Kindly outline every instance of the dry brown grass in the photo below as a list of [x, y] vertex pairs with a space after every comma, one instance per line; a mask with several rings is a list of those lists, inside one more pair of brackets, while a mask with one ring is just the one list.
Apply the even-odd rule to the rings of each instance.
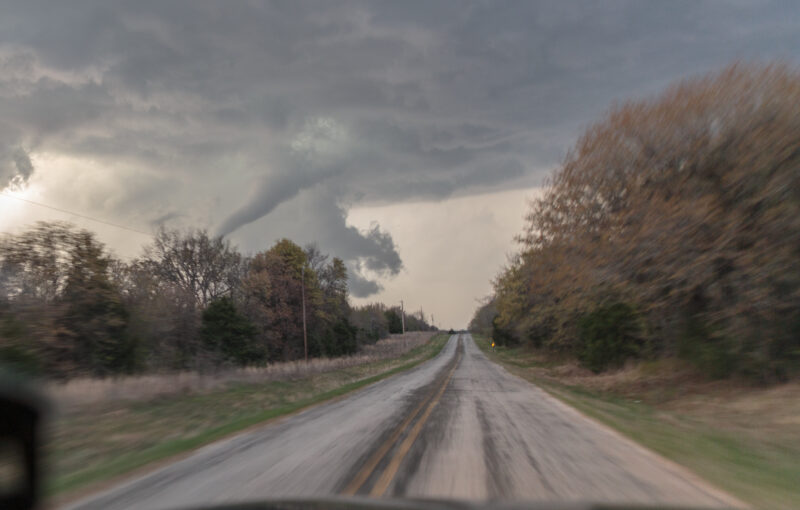
[[621, 369], [604, 374], [574, 373], [564, 378], [557, 369], [551, 372], [561, 382], [605, 393], [643, 401], [669, 413], [688, 417], [720, 430], [725, 430], [761, 439], [772, 437], [781, 441], [791, 440], [800, 445], [800, 382], [795, 381], [775, 386], [764, 387], [755, 385], [750, 381], [734, 378], [719, 380], [710, 379], [679, 360], [666, 360], [655, 362], [632, 363]]
[[679, 388], [683, 392], [699, 389], [700, 385], [710, 382], [679, 360], [664, 359], [656, 362], [631, 362], [618, 369], [596, 374], [581, 366], [574, 359], [552, 369], [549, 374], [568, 384], [580, 386], [603, 392], [626, 396], [643, 398], [653, 403], [661, 403], [675, 397], [675, 389]]
[[212, 391], [233, 383], [253, 383], [292, 380], [388, 359], [396, 358], [425, 343], [431, 338], [433, 332], [411, 332], [404, 335], [393, 335], [372, 345], [366, 345], [355, 355], [333, 358], [312, 358], [308, 362], [296, 361], [273, 363], [258, 367], [243, 367], [222, 369], [212, 373], [203, 373], [194, 371], [109, 378], [79, 378], [65, 382], [48, 384], [45, 391], [62, 412], [87, 405], [120, 400], [148, 400], [160, 397], [183, 394], [198, 394]]
[[691, 417], [718, 429], [731, 431], [769, 442], [800, 444], [800, 382], [791, 382], [782, 385], [766, 388], [757, 388], [731, 385], [727, 387], [718, 387], [713, 391], [707, 387], [665, 403], [662, 408], [672, 413]]
[[800, 445], [800, 380], [773, 386], [759, 386], [742, 378], [712, 379], [681, 360], [668, 358], [655, 361], [633, 361], [618, 369], [596, 374], [583, 367], [574, 359], [553, 357], [543, 353], [520, 349], [514, 351], [514, 362], [534, 374], [537, 378], [648, 404], [671, 415], [683, 416], [717, 429], [761, 439], [772, 437], [779, 441], [793, 441]]

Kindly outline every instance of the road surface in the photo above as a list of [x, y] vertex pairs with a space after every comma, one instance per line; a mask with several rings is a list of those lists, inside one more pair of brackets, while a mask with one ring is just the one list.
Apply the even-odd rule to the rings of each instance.
[[486, 500], [583, 501], [728, 506], [735, 502], [682, 470], [587, 418], [487, 359], [468, 334], [452, 336], [438, 356], [408, 372], [391, 377], [344, 398], [306, 410], [283, 420], [204, 447], [181, 460], [72, 505], [70, 509], [155, 509], [290, 497], [314, 497], [349, 494], [383, 497], [433, 497]]

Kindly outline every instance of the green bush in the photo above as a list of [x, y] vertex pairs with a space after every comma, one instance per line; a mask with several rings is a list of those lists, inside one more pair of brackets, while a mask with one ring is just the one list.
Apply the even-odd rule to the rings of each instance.
[[262, 361], [265, 357], [265, 352], [255, 339], [256, 329], [248, 319], [238, 312], [233, 301], [226, 297], [213, 301], [202, 314], [202, 329], [201, 333], [204, 344], [207, 349], [218, 354], [225, 360], [240, 364], [248, 364]]
[[26, 342], [28, 332], [21, 321], [0, 304], [0, 367], [6, 367], [18, 372], [30, 375], [40, 375], [42, 371], [42, 363], [30, 342]]
[[682, 320], [683, 326], [678, 345], [678, 354], [680, 358], [687, 360], [703, 372], [713, 378], [724, 378], [730, 375], [734, 370], [735, 358], [732, 354], [732, 346], [716, 333], [715, 329], [703, 320], [699, 313], [686, 312]]
[[491, 337], [497, 345], [510, 346], [516, 345], [519, 343], [510, 331], [499, 324], [498, 316], [495, 316], [492, 320], [492, 330]]
[[353, 354], [358, 350], [357, 332], [357, 328], [352, 325], [347, 318], [340, 318], [334, 323], [320, 328], [313, 336], [309, 338], [309, 355], [314, 356], [335, 357]]
[[402, 319], [400, 315], [393, 309], [389, 309], [384, 312], [385, 317], [388, 325], [388, 329], [390, 334], [397, 334], [402, 333]]
[[772, 362], [765, 379], [773, 379], [782, 381], [797, 376], [800, 371], [800, 311], [793, 311], [783, 320], [776, 323], [771, 329], [773, 341], [769, 344], [768, 359]]
[[20, 373], [32, 376], [39, 376], [42, 372], [41, 362], [35, 354], [30, 351], [18, 346], [0, 346], [0, 367], [9, 368]]
[[641, 343], [640, 334], [641, 328], [638, 315], [632, 307], [623, 303], [615, 303], [610, 305], [600, 307], [582, 317], [579, 322], [579, 334], [578, 357], [586, 367], [597, 373], [612, 367], [621, 365], [626, 359], [638, 356], [641, 350]]
[[528, 318], [521, 320], [520, 328], [523, 332], [523, 337], [530, 346], [537, 349], [544, 347], [553, 336], [555, 319], [551, 316]]

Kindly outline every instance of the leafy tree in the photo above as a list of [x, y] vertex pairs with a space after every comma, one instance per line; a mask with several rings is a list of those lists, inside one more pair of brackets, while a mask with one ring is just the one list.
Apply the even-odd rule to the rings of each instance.
[[495, 303], [495, 299], [492, 295], [486, 302], [476, 309], [469, 324], [469, 330], [473, 332], [485, 335], [491, 335], [492, 328], [494, 319], [497, 315], [497, 309]]
[[196, 295], [182, 286], [161, 278], [152, 260], [138, 259], [128, 263], [116, 262], [111, 265], [111, 278], [119, 289], [126, 308], [130, 313], [128, 332], [139, 341], [143, 352], [145, 367], [155, 370], [191, 369], [196, 367], [197, 357], [202, 351], [200, 339], [200, 319], [197, 308]]
[[[305, 302], [309, 354], [313, 356], [337, 356], [355, 353], [361, 343], [373, 342], [389, 334], [384, 305], [376, 304], [354, 311], [348, 301], [346, 266], [341, 259], [322, 254], [315, 245], [304, 250], [288, 239], [279, 240], [269, 249], [246, 260], [222, 238], [211, 237], [204, 231], [183, 232], [162, 230], [140, 258], [125, 262], [113, 258], [91, 233], [65, 224], [40, 223], [28, 231], [0, 239], [0, 359], [55, 378], [88, 375], [104, 376], [143, 370], [197, 369], [208, 361], [246, 364], [303, 357], [303, 306]], [[421, 312], [407, 316], [411, 329], [428, 327]], [[399, 316], [394, 312], [399, 331]]]
[[71, 349], [69, 355], [74, 366], [80, 370], [99, 375], [133, 371], [139, 367], [136, 342], [127, 334], [128, 314], [123, 305], [119, 293], [110, 280], [108, 271], [110, 262], [101, 244], [97, 242], [91, 233], [82, 230], [71, 237], [70, 264], [62, 297], [65, 312], [58, 318], [59, 329], [58, 334]]
[[252, 323], [238, 311], [232, 299], [224, 297], [211, 302], [202, 315], [202, 328], [201, 332], [204, 344], [207, 349], [220, 355], [223, 360], [243, 365], [256, 363], [262, 361], [265, 356], [264, 349], [255, 342], [256, 329]]
[[624, 303], [615, 303], [597, 309], [586, 315], [579, 322], [581, 346], [579, 353], [579, 357], [586, 366], [595, 372], [599, 372], [613, 366], [620, 366], [628, 357], [635, 357], [640, 351], [640, 339], [637, 316], [632, 308]]
[[419, 311], [411, 313], [407, 313], [405, 319], [405, 327], [406, 331], [428, 331], [433, 330], [433, 326], [428, 323], [423, 310], [421, 308]]
[[224, 238], [211, 236], [204, 230], [192, 230], [184, 231], [161, 229], [156, 235], [151, 245], [145, 247], [143, 258], [132, 265], [132, 275], [143, 287], [143, 291], [133, 290], [131, 295], [136, 329], [142, 332], [151, 347], [149, 361], [152, 366], [164, 365], [168, 368], [193, 368], [202, 349], [200, 337], [202, 311], [213, 301], [225, 296], [233, 296], [241, 289], [240, 282], [245, 270], [245, 262], [239, 253]]
[[63, 312], [62, 296], [70, 265], [70, 249], [76, 230], [66, 223], [48, 223], [40, 222], [30, 229], [19, 234], [4, 236], [0, 242], [0, 289], [3, 312], [4, 332], [0, 336], [0, 346], [10, 358], [26, 357], [46, 372], [64, 376], [74, 371], [72, 351], [74, 346], [58, 335], [57, 319]]
[[3, 335], [2, 344], [33, 359], [49, 374], [63, 377], [87, 373], [101, 375], [130, 371], [140, 368], [136, 341], [127, 332], [128, 314], [122, 302], [119, 289], [111, 282], [109, 268], [113, 260], [91, 233], [63, 223], [38, 223], [34, 228], [17, 235], [5, 237], [0, 245], [0, 269], [6, 324], [24, 324], [26, 340], [9, 338], [16, 335]]
[[319, 282], [321, 294], [321, 303], [315, 314], [316, 320], [314, 335], [319, 339], [317, 353], [326, 356], [336, 356], [354, 353], [358, 348], [357, 335], [357, 328], [350, 323], [351, 310], [347, 300], [347, 271], [344, 263], [341, 259], [334, 257], [329, 263], [323, 266], [318, 266]]
[[5, 366], [9, 366], [19, 372], [37, 376], [42, 370], [42, 361], [35, 345], [28, 341], [28, 328], [14, 312], [8, 302], [0, 301], [0, 362]]
[[0, 242], [0, 290], [6, 299], [12, 299], [16, 302], [22, 301], [52, 303], [58, 298], [63, 291], [70, 265], [70, 247], [76, 232], [72, 226], [66, 223], [54, 223], [38, 222], [33, 228], [17, 235], [6, 235]]
[[248, 272], [243, 282], [244, 298], [249, 317], [258, 329], [259, 338], [266, 349], [270, 359], [281, 359], [285, 360], [301, 358], [304, 354], [302, 303], [304, 293], [306, 300], [306, 319], [313, 316], [320, 304], [321, 298], [316, 274], [308, 267], [305, 253], [301, 247], [289, 240], [284, 239], [277, 242], [272, 248], [253, 257], [250, 262]]
[[[521, 252], [495, 281], [496, 324], [519, 341], [538, 342], [542, 347], [580, 354], [581, 318], [608, 302], [628, 303], [641, 312], [648, 355], [685, 356], [721, 374], [734, 371], [764, 380], [779, 380], [796, 371], [800, 357], [800, 252], [787, 241], [800, 235], [800, 138], [800, 72], [785, 65], [736, 65], [717, 73], [676, 84], [658, 97], [619, 105], [587, 129], [553, 175], [543, 195], [531, 205], [525, 230], [520, 237]], [[600, 350], [615, 349], [609, 343], [599, 342]]]
[[357, 339], [359, 344], [370, 344], [389, 336], [389, 331], [387, 319], [385, 314], [386, 308], [382, 303], [373, 303], [351, 309], [350, 321], [357, 329]]
[[394, 309], [389, 309], [384, 312], [384, 314], [387, 322], [388, 328], [390, 334], [397, 334], [402, 333], [402, 320], [399, 313]]

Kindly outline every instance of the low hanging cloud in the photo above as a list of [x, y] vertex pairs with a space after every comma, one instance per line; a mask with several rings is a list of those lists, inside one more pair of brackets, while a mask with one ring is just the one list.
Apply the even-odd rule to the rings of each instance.
[[28, 181], [34, 171], [34, 167], [29, 155], [22, 147], [12, 147], [0, 148], [0, 191], [10, 187], [18, 188], [24, 186]]
[[332, 217], [336, 224], [334, 228], [328, 229], [328, 235], [324, 237], [326, 245], [330, 245], [346, 262], [349, 274], [348, 286], [352, 295], [358, 298], [366, 297], [379, 292], [383, 289], [380, 281], [397, 275], [403, 268], [403, 264], [394, 241], [390, 233], [382, 230], [376, 222], [368, 229], [363, 231], [346, 224], [346, 212], [338, 205], [335, 209], [339, 214]]
[[348, 268], [349, 273], [348, 284], [348, 290], [355, 298], [364, 298], [379, 293], [383, 288], [377, 281], [366, 278], [359, 273], [357, 267], [350, 265]]
[[360, 229], [347, 223], [348, 209], [339, 202], [342, 191], [323, 182], [300, 192], [295, 200], [285, 202], [260, 221], [244, 226], [230, 236], [247, 251], [258, 251], [264, 249], [263, 239], [266, 235], [270, 243], [289, 235], [300, 244], [315, 243], [322, 251], [345, 260], [349, 275], [348, 289], [356, 297], [366, 297], [381, 291], [383, 287], [381, 282], [397, 275], [403, 270], [403, 262], [391, 234], [375, 223], [367, 229]]

